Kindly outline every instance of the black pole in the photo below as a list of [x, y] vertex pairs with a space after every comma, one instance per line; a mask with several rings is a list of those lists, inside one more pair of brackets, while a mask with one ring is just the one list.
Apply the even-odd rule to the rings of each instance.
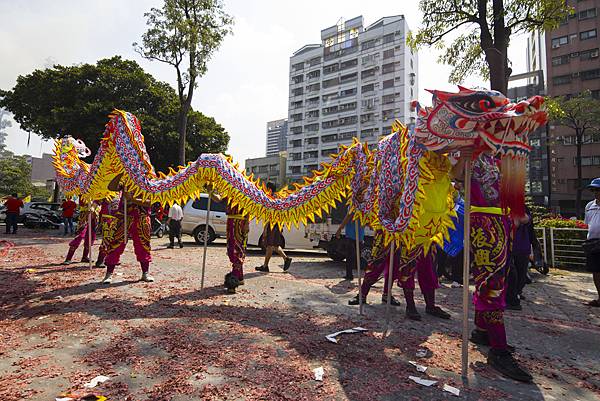
[[548, 121], [545, 128], [546, 134], [546, 142], [547, 164], [547, 174], [548, 192], [547, 190], [548, 198], [548, 206], [552, 211], [552, 190], [551, 155], [551, 149], [550, 130], [550, 126]]

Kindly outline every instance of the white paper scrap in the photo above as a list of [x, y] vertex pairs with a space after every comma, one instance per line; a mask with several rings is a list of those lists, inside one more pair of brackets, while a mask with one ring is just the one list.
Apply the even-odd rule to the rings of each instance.
[[338, 343], [338, 341], [336, 337], [341, 334], [345, 334], [348, 333], [348, 334], [368, 331], [369, 330], [361, 327], [355, 327], [353, 328], [340, 331], [327, 335], [326, 338], [329, 341], [333, 343]]
[[324, 371], [323, 367], [319, 367], [314, 369], [313, 370], [316, 382], [317, 381], [323, 381]]
[[427, 353], [427, 350], [425, 349], [418, 349], [416, 352], [416, 357], [418, 358], [422, 358], [426, 357]]
[[109, 377], [102, 375], [100, 375], [96, 377], [89, 382], [83, 385], [87, 388], [92, 388], [96, 387], [99, 383], [101, 383], [105, 382], [109, 380]]
[[459, 389], [446, 384], [445, 383], [442, 390], [450, 393], [456, 396], [458, 396], [460, 395], [460, 391]]
[[409, 376], [409, 379], [412, 380], [417, 383], [424, 386], [429, 387], [437, 383], [437, 381], [433, 380], [429, 380], [420, 378], [415, 376]]
[[74, 401], [74, 399], [70, 397], [66, 397], [62, 398], [55, 398], [55, 401]]
[[424, 373], [427, 369], [427, 367], [416, 363], [415, 361], [409, 361], [410, 364], [414, 366], [415, 366], [418, 372]]

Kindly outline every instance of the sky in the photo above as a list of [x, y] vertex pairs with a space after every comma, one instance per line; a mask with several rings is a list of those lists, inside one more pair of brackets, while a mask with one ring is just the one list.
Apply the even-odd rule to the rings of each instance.
[[[192, 101], [193, 108], [215, 118], [228, 132], [231, 138], [228, 151], [242, 166], [244, 159], [265, 156], [266, 122], [287, 117], [289, 78], [289, 59], [292, 53], [306, 44], [320, 42], [320, 30], [336, 24], [341, 17], [347, 20], [362, 14], [366, 27], [384, 16], [403, 14], [412, 30], [419, 27], [421, 17], [417, 1], [371, 0], [367, 2], [354, 0], [340, 1], [305, 0], [298, 2], [275, 0], [225, 0], [225, 10], [235, 18], [232, 35], [228, 36], [208, 64], [208, 71], [200, 80]], [[133, 1], [111, 0], [0, 0], [0, 53], [2, 61], [0, 69], [0, 89], [11, 89], [19, 76], [57, 64], [66, 65], [89, 63], [116, 55], [135, 60], [156, 78], [175, 86], [175, 71], [167, 65], [145, 60], [133, 51], [132, 42], [140, 42], [146, 27], [145, 12], [162, 4], [162, 0], [137, 0]], [[419, 53], [419, 101], [429, 105], [431, 97], [424, 89], [454, 90], [453, 86], [448, 83], [449, 67], [437, 63], [438, 53], [432, 49], [421, 49]], [[32, 133], [31, 144], [27, 146], [27, 134], [14, 122], [8, 130], [7, 147], [15, 153], [37, 156], [51, 151], [52, 145]], [[523, 72], [525, 52], [522, 41], [517, 40], [511, 49], [514, 72]], [[464, 81], [465, 87], [486, 86], [485, 82], [475, 76]]]

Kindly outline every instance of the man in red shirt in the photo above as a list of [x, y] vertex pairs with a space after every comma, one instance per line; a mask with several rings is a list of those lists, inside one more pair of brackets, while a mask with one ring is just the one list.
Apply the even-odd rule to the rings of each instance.
[[12, 234], [16, 234], [17, 230], [17, 220], [20, 213], [20, 210], [24, 205], [21, 199], [19, 199], [16, 193], [14, 193], [6, 200], [5, 205], [7, 209], [6, 212], [6, 234], [10, 234], [11, 228], [12, 226]]
[[63, 211], [62, 213], [64, 221], [64, 233], [65, 237], [70, 232], [72, 234], [74, 233], [73, 226], [73, 219], [74, 213], [77, 207], [77, 204], [69, 198], [67, 200], [63, 200], [61, 207]]

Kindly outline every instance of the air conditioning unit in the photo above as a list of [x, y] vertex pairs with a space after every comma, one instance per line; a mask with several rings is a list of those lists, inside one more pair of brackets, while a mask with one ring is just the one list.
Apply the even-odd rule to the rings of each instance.
[[552, 47], [553, 49], [561, 47], [560, 46], [560, 44], [558, 43], [554, 43], [556, 44], [552, 44]]

